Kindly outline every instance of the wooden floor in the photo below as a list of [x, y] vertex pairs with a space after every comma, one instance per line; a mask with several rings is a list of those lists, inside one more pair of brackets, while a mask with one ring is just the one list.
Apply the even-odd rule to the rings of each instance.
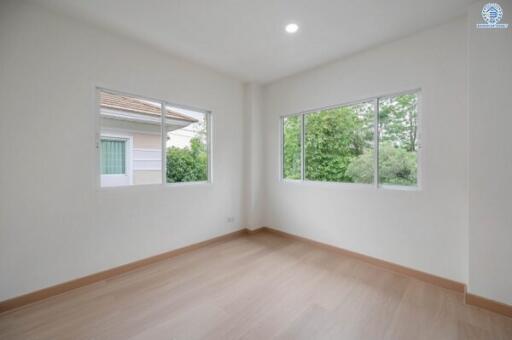
[[309, 339], [512, 339], [512, 319], [463, 304], [462, 295], [374, 267], [366, 263], [301, 242], [263, 232], [208, 246], [112, 279], [75, 290], [35, 304], [0, 315], [0, 339]]

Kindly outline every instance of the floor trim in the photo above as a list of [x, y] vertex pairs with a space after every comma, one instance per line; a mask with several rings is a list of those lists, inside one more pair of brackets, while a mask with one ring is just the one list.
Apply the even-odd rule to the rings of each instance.
[[495, 312], [496, 313], [504, 315], [512, 318], [512, 305], [505, 304], [494, 300], [489, 299], [476, 295], [466, 292], [465, 297], [465, 304], [471, 305]]
[[58, 295], [74, 289], [105, 280], [130, 271], [170, 258], [204, 247], [211, 244], [232, 239], [249, 233], [247, 229], [242, 229], [237, 231], [233, 232], [200, 242], [150, 257], [113, 268], [59, 284], [6, 300], [0, 302], [0, 313], [8, 311]]
[[316, 241], [310, 239], [269, 227], [262, 227], [256, 231], [267, 231], [280, 236], [297, 240], [308, 243], [355, 258], [379, 267], [398, 273], [444, 288], [461, 293], [465, 293], [465, 284], [460, 282], [445, 278], [403, 266], [390, 262], [348, 250], [339, 247]]
[[269, 227], [262, 227], [249, 232], [256, 233], [261, 231], [265, 231], [288, 238], [304, 242], [349, 256], [388, 270], [395, 272], [441, 287], [463, 294], [465, 303], [471, 305], [497, 313], [505, 316], [512, 317], [512, 305], [506, 304], [466, 292], [466, 284], [420, 271], [376, 258], [331, 245], [316, 241], [300, 236]]
[[138, 269], [142, 267], [198, 249], [214, 243], [225, 241], [245, 235], [251, 235], [266, 231], [280, 236], [304, 242], [360, 260], [385, 269], [463, 294], [465, 303], [507, 316], [512, 318], [512, 305], [509, 305], [466, 292], [466, 285], [462, 283], [410, 268], [327, 244], [269, 227], [263, 227], [255, 229], [243, 229], [157, 255], [73, 280], [0, 302], [0, 313], [5, 312], [64, 293], [68, 291], [94, 283], [106, 280], [121, 274]]

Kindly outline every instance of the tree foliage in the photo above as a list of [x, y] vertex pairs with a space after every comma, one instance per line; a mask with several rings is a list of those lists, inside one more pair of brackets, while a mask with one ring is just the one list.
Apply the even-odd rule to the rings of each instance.
[[[306, 157], [305, 170], [305, 178], [309, 180], [324, 181], [351, 182], [352, 178], [346, 174], [348, 166], [353, 158], [363, 154], [364, 150], [370, 146], [373, 139], [372, 116], [360, 106], [345, 106], [309, 114], [305, 117], [305, 153]], [[366, 110], [372, 109], [370, 105]]]
[[203, 143], [200, 137], [195, 137], [190, 140], [190, 147], [181, 148], [174, 146], [167, 149], [167, 182], [172, 183], [179, 182], [202, 181], [206, 181], [207, 179], [208, 166], [207, 151], [205, 143]]
[[413, 152], [417, 150], [417, 112], [416, 108], [417, 102], [417, 96], [413, 93], [399, 96], [385, 98], [379, 101], [379, 139], [383, 142], [387, 142], [398, 148], [402, 148], [409, 152]]

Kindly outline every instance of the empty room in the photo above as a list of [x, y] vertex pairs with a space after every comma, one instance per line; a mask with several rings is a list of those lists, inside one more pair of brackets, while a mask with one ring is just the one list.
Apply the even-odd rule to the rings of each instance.
[[512, 124], [512, 0], [493, 2], [466, 0], [259, 0], [0, 0], [0, 339], [186, 339], [339, 339], [512, 340], [512, 144], [509, 138]]

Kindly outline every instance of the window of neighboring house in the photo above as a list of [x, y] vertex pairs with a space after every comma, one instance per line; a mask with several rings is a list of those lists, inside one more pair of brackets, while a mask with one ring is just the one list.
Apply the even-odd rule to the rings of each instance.
[[101, 138], [101, 175], [126, 175], [126, 141], [117, 139], [111, 139]]
[[107, 90], [99, 90], [99, 120], [100, 124], [99, 139], [101, 187], [188, 182], [208, 181], [210, 172], [209, 159], [209, 113], [201, 112], [170, 105], [164, 101], [152, 100], [142, 97], [129, 95]]
[[398, 95], [375, 98], [348, 105], [343, 105], [282, 118], [282, 156], [283, 178], [313, 181], [373, 184], [381, 186], [395, 186], [416, 187], [418, 183], [417, 159], [418, 155], [418, 91]]

